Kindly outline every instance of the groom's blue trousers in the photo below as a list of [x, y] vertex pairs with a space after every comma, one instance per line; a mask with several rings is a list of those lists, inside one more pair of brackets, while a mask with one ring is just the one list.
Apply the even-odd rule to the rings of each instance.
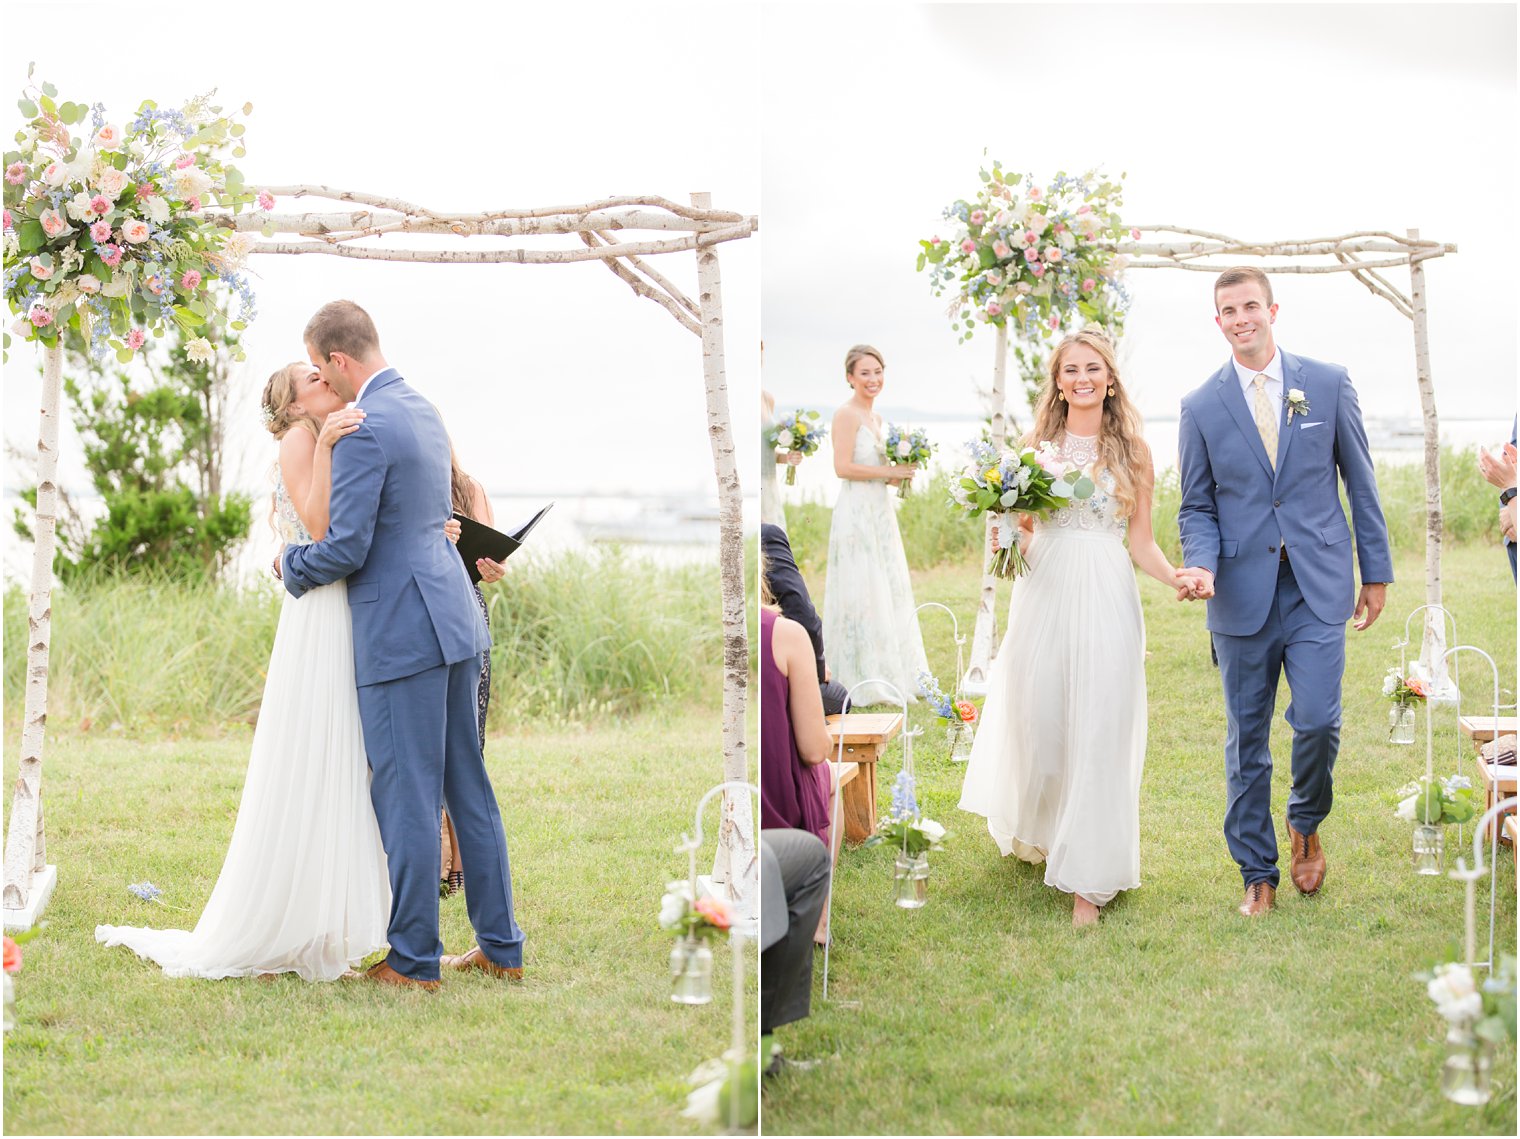
[[499, 966], [521, 967], [524, 935], [515, 922], [507, 847], [498, 806], [485, 769], [478, 730], [477, 691], [482, 659], [474, 657], [451, 665], [441, 665], [401, 679], [358, 687], [359, 703], [371, 774], [371, 796], [387, 858], [392, 894], [389, 964], [398, 973], [417, 980], [438, 980], [442, 945], [439, 938], [440, 812], [446, 801], [458, 841], [465, 877], [466, 909], [484, 955]]
[[1321, 621], [1307, 605], [1289, 563], [1280, 564], [1274, 603], [1262, 629], [1250, 636], [1212, 635], [1223, 684], [1228, 726], [1225, 751], [1228, 795], [1224, 832], [1230, 852], [1241, 869], [1245, 886], [1263, 880], [1276, 887], [1279, 881], [1278, 852], [1271, 800], [1272, 759], [1269, 744], [1279, 676], [1286, 672], [1291, 698], [1285, 717], [1292, 730], [1292, 788], [1286, 808], [1287, 820], [1302, 834], [1313, 835], [1332, 808], [1332, 772], [1338, 749], [1341, 721], [1341, 687], [1345, 653], [1345, 627]]

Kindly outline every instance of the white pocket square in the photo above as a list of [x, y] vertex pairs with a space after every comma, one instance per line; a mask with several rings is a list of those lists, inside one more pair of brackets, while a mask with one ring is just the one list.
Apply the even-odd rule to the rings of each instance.
[[1304, 422], [1299, 425], [1301, 430], [1324, 425], [1324, 421], [1314, 421], [1312, 422]]

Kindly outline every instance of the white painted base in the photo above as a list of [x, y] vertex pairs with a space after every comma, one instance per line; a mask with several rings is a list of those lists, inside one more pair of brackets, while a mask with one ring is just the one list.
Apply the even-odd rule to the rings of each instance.
[[47, 865], [42, 871], [34, 875], [26, 904], [22, 909], [4, 908], [4, 929], [7, 933], [28, 931], [35, 926], [57, 883], [58, 873], [56, 865]]
[[986, 670], [973, 666], [961, 680], [961, 690], [963, 695], [967, 697], [986, 697], [988, 690]]
[[[757, 914], [736, 912], [732, 928], [733, 932], [753, 940], [759, 937], [759, 919]], [[714, 887], [714, 883], [711, 875], [698, 875], [698, 897], [708, 896], [723, 897], [725, 892]]]

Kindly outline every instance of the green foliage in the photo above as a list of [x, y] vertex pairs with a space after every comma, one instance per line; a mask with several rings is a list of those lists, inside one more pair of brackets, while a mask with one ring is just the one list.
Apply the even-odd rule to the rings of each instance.
[[[717, 574], [711, 566], [661, 567], [625, 557], [567, 553], [551, 559], [514, 558], [507, 578], [485, 590], [491, 613], [494, 668], [490, 723], [493, 730], [531, 724], [583, 721], [651, 706], [668, 696], [684, 702], [712, 700], [720, 690], [721, 629]], [[83, 574], [53, 592], [53, 618], [70, 633], [52, 642], [49, 720], [100, 729], [119, 724], [125, 731], [206, 734], [256, 717], [284, 590], [270, 579], [241, 590], [194, 574], [178, 579], [158, 568], [123, 577]], [[14, 585], [4, 595], [6, 642], [18, 649], [26, 643], [26, 598]], [[25, 652], [5, 653], [4, 692], [8, 709], [19, 715], [24, 697]]]
[[[70, 516], [59, 529], [55, 570], [65, 583], [91, 576], [159, 570], [172, 580], [217, 576], [249, 531], [252, 499], [243, 493], [218, 494], [222, 461], [221, 411], [227, 383], [226, 359], [239, 343], [236, 333], [226, 334], [223, 353], [204, 363], [191, 360], [181, 336], [171, 336], [163, 350], [142, 355], [147, 372], [92, 358], [79, 338], [72, 337], [70, 361], [83, 378], [68, 377], [64, 388], [83, 443], [85, 463], [106, 512], [87, 529], [78, 516]], [[28, 515], [17, 509], [12, 523], [18, 535], [31, 539]], [[35, 488], [21, 492], [29, 507], [35, 509]]]

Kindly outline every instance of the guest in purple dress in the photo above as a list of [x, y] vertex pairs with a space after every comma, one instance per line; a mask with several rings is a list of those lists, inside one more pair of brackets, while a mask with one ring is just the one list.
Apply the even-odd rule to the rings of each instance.
[[830, 777], [826, 765], [831, 745], [817, 681], [815, 655], [804, 627], [762, 604], [760, 665], [762, 694], [761, 713], [762, 828], [806, 829], [828, 844]]

